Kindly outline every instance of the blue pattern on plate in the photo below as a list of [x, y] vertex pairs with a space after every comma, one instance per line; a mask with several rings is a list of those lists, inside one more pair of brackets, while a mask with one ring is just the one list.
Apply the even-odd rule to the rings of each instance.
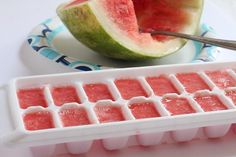
[[[37, 27], [37, 29], [30, 34], [27, 40], [27, 41], [34, 51], [51, 60], [55, 62], [72, 68], [81, 71], [88, 71], [106, 69], [112, 67], [106, 67], [102, 65], [99, 65], [91, 63], [85, 61], [81, 61], [77, 59], [67, 56], [62, 53], [59, 52], [52, 48], [52, 42], [55, 37], [66, 29], [64, 25], [63, 24], [59, 25], [55, 28], [50, 27], [54, 22], [52, 18], [46, 20]], [[209, 45], [204, 44], [197, 42], [193, 42], [195, 47], [195, 58], [192, 62], [206, 62], [213, 61], [217, 58], [216, 57], [219, 52], [216, 47]], [[214, 37], [214, 32], [212, 28], [205, 24], [204, 23], [201, 27], [201, 35], [204, 36], [210, 37]]]
[[[199, 54], [193, 62], [197, 63], [198, 62], [210, 62], [215, 61], [217, 57], [220, 52], [217, 47], [206, 44], [201, 44], [202, 43], [197, 42], [193, 42], [195, 43], [196, 46], [196, 44], [201, 45], [201, 50]], [[201, 33], [200, 31], [201, 36], [209, 37], [213, 37], [213, 38], [215, 37], [215, 33], [213, 29], [209, 26], [205, 24], [202, 24], [201, 29]]]

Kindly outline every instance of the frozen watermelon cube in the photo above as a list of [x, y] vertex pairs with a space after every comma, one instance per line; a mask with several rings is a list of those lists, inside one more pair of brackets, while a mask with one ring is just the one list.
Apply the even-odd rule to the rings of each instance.
[[235, 106], [236, 104], [236, 90], [230, 90], [225, 92], [226, 96], [228, 96], [233, 102]]
[[142, 96], [146, 97], [148, 96], [147, 94], [141, 85], [138, 80], [132, 79], [121, 79], [119, 80], [115, 80], [115, 84], [117, 87], [120, 93], [123, 98], [128, 100], [129, 99], [133, 98], [134, 97]]
[[32, 106], [37, 106], [46, 107], [48, 106], [47, 103], [45, 99], [44, 92], [43, 88], [35, 88], [33, 89], [22, 89], [17, 92], [17, 94], [20, 106], [23, 109], [25, 109]]
[[124, 121], [125, 119], [122, 113], [121, 108], [117, 106], [105, 105], [96, 105], [94, 109], [99, 121], [99, 122], [104, 123], [113, 122]]
[[59, 115], [63, 124], [64, 127], [75, 126], [86, 125], [90, 124], [90, 123], [86, 110], [83, 108], [70, 108], [66, 109], [62, 109], [59, 113]]
[[54, 124], [52, 116], [50, 112], [48, 111], [38, 111], [36, 112], [28, 113], [23, 116], [23, 118], [24, 124], [26, 129], [32, 131], [36, 130], [40, 130], [54, 128]]
[[162, 96], [169, 93], [174, 93], [179, 94], [179, 93], [171, 82], [167, 77], [163, 76], [158, 76], [160, 77], [150, 77], [146, 78], [146, 79], [148, 83], [152, 89], [154, 91], [155, 95], [160, 96]]
[[59, 86], [61, 87], [56, 87], [52, 88], [52, 95], [54, 102], [55, 105], [57, 106], [61, 106], [66, 103], [80, 103], [80, 100], [77, 94], [76, 89], [72, 86]]
[[136, 119], [142, 119], [147, 118], [160, 117], [160, 115], [158, 111], [156, 109], [154, 103], [150, 102], [145, 102], [143, 103], [137, 103], [131, 104], [128, 106], [131, 111], [133, 115]]
[[215, 84], [217, 86], [222, 89], [230, 87], [235, 87], [236, 85], [236, 81], [227, 71], [221, 70], [223, 71], [218, 71], [206, 72], [206, 73], [209, 77]]
[[101, 83], [97, 84], [88, 84], [84, 85], [84, 89], [89, 99], [89, 101], [93, 102], [97, 102], [99, 100], [114, 100], [114, 99], [108, 88], [106, 84], [102, 84]]
[[194, 99], [201, 107], [205, 112], [214, 111], [222, 110], [226, 110], [227, 108], [216, 95], [204, 94], [206, 95], [198, 95], [194, 97]]
[[187, 92], [192, 93], [193, 93], [200, 90], [210, 90], [210, 89], [206, 82], [196, 73], [181, 73], [176, 75], [177, 78], [181, 83], [184, 87]]
[[167, 97], [166, 97], [162, 99], [162, 102], [164, 106], [169, 112], [172, 116], [176, 115], [180, 115], [187, 114], [196, 113], [196, 112], [192, 107], [189, 102], [186, 98]]

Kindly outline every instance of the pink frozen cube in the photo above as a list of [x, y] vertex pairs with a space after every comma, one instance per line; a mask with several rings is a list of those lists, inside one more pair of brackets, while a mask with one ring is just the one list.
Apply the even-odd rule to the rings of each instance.
[[38, 111], [36, 112], [28, 113], [23, 116], [24, 124], [26, 129], [31, 131], [47, 129], [54, 128], [54, 124], [52, 116], [50, 112], [48, 111]]
[[137, 103], [131, 104], [128, 106], [131, 111], [133, 115], [136, 119], [140, 119], [149, 118], [160, 117], [160, 115], [159, 113], [156, 109], [154, 103], [150, 102], [145, 102], [143, 103]]
[[179, 92], [177, 90], [168, 78], [164, 76], [160, 76], [158, 77], [150, 77], [146, 78], [146, 79], [148, 83], [152, 89], [154, 91], [155, 95], [160, 96], [162, 96], [169, 93], [174, 93], [179, 94]]
[[185, 90], [189, 93], [193, 93], [200, 90], [210, 90], [210, 89], [206, 82], [196, 73], [179, 73], [181, 74], [177, 74], [176, 76], [183, 86], [184, 86]]
[[123, 115], [120, 107], [119, 106], [103, 105], [96, 105], [94, 109], [99, 121], [99, 122], [103, 123], [114, 122], [124, 121], [125, 119]]
[[134, 97], [142, 96], [146, 97], [148, 96], [147, 94], [141, 85], [138, 80], [134, 79], [122, 79], [118, 80], [115, 80], [115, 83], [120, 93], [123, 98], [128, 100], [129, 99], [133, 98]]
[[103, 84], [99, 83], [101, 84], [88, 84], [84, 85], [84, 89], [89, 99], [89, 101], [94, 102], [96, 102], [100, 100], [114, 100], [114, 99], [107, 86], [108, 85]]
[[201, 107], [205, 112], [216, 111], [222, 110], [226, 110], [227, 108], [221, 101], [218, 97], [219, 96], [207, 94], [205, 95], [199, 95], [194, 97], [194, 99]]
[[177, 115], [189, 114], [196, 113], [196, 112], [192, 107], [187, 99], [185, 98], [168, 97], [164, 97], [166, 98], [162, 99], [162, 102], [165, 108], [169, 111], [172, 116]]
[[91, 123], [90, 122], [86, 111], [84, 108], [67, 108], [69, 109], [64, 109], [59, 112], [59, 115], [63, 124], [64, 127], [75, 126], [87, 125]]
[[228, 73], [226, 72], [228, 71], [222, 71], [224, 70], [220, 71], [206, 72], [206, 73], [209, 77], [215, 84], [217, 86], [222, 89], [224, 89], [230, 87], [235, 87], [236, 85], [236, 80]]
[[80, 103], [80, 100], [77, 94], [76, 89], [72, 86], [61, 86], [59, 87], [54, 87], [52, 90], [52, 95], [54, 102], [56, 106], [61, 106], [66, 103]]
[[226, 96], [227, 96], [232, 100], [235, 105], [236, 105], [236, 90], [230, 90], [225, 92]]
[[21, 108], [24, 109], [25, 109], [32, 106], [37, 106], [46, 107], [48, 106], [46, 101], [45, 98], [43, 88], [35, 88], [31, 89], [22, 89], [17, 92], [19, 103]]

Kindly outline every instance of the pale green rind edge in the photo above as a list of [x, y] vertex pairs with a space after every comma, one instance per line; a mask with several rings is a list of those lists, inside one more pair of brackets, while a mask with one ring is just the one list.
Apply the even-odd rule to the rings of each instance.
[[113, 58], [125, 60], [134, 60], [153, 59], [157, 57], [143, 55], [132, 51], [121, 45], [112, 38], [101, 26], [92, 11], [88, 5], [89, 4], [83, 4], [83, 5], [67, 8], [69, 9], [60, 9], [64, 6], [62, 5], [60, 6], [57, 11], [58, 15], [62, 21], [66, 26], [75, 38], [96, 52], [108, 57]]

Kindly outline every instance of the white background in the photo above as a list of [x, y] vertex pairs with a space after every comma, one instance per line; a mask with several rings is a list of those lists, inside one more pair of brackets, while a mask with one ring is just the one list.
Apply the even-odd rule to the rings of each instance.
[[[55, 69], [53, 63], [51, 68], [38, 71], [31, 67], [30, 62], [26, 65], [25, 61], [32, 59], [27, 55], [25, 55], [25, 51], [28, 50], [25, 40], [29, 32], [38, 24], [47, 18], [56, 16], [55, 10], [57, 5], [66, 0], [0, 0], [0, 73], [1, 71], [0, 80], [0, 85], [5, 84], [10, 79], [17, 76], [48, 73], [67, 72], [71, 70], [61, 66]], [[222, 139], [216, 140], [198, 141], [189, 143], [159, 146], [147, 149], [137, 147], [131, 148], [116, 152], [107, 152], [101, 149], [97, 152], [95, 149], [86, 155], [89, 156], [148, 156], [183, 157], [188, 156], [195, 157], [199, 156], [220, 157], [225, 156], [229, 157], [236, 156], [236, 136], [229, 135], [228, 137]], [[206, 6], [205, 13], [210, 7], [211, 11], [203, 20], [209, 22], [209, 24], [213, 26], [220, 37], [231, 39], [236, 39], [236, 0], [206, 0], [211, 7]], [[0, 144], [0, 156], [5, 157], [24, 157], [29, 156], [28, 151], [16, 149], [8, 150], [4, 148]], [[223, 50], [223, 53], [219, 56], [218, 61], [231, 60], [236, 60], [236, 53], [234, 52]], [[0, 109], [0, 133], [3, 133], [4, 127], [4, 122], [3, 118], [6, 113]], [[38, 67], [42, 58], [38, 58]], [[5, 101], [0, 101], [2, 103]]]

